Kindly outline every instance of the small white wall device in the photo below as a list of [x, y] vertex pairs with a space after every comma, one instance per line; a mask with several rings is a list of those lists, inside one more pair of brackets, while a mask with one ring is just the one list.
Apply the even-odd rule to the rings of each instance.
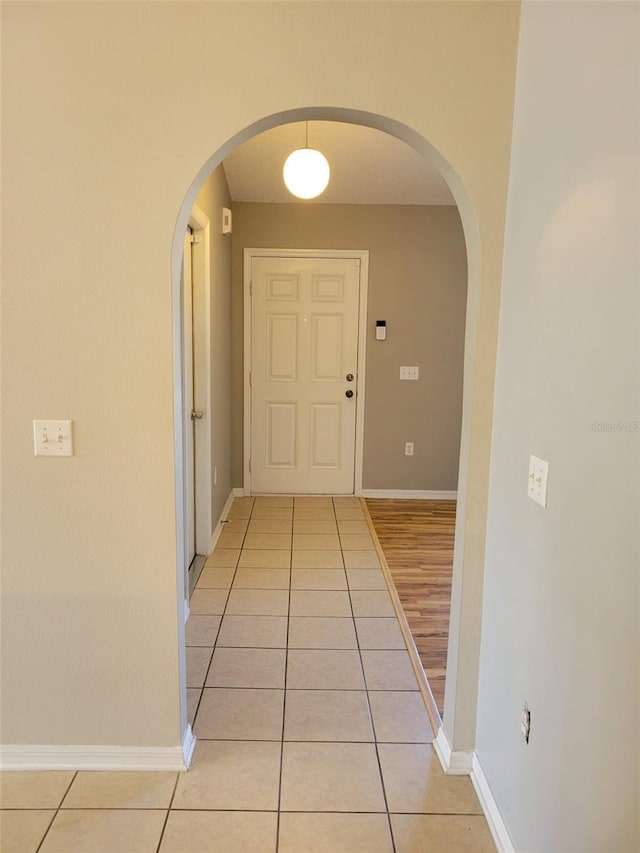
[[382, 341], [386, 339], [386, 320], [376, 320], [376, 339]]

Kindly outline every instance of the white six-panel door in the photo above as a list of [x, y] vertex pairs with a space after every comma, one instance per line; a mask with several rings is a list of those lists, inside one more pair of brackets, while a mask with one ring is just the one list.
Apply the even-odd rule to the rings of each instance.
[[306, 258], [252, 257], [251, 322], [251, 486], [253, 492], [271, 493], [350, 494], [354, 491], [360, 259]]

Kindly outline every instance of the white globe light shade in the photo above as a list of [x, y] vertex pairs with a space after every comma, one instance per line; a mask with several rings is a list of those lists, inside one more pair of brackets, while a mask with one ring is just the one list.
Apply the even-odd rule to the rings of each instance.
[[291, 193], [300, 198], [311, 199], [321, 194], [328, 184], [330, 173], [330, 168], [327, 160], [320, 151], [308, 148], [294, 150], [284, 163], [283, 174], [285, 185]]

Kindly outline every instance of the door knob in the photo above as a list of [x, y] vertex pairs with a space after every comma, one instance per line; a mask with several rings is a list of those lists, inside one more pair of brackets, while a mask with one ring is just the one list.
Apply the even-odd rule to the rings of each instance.
[[345, 392], [345, 396], [348, 398], [352, 398], [353, 396], [353, 391], [350, 389]]
[[354, 379], [354, 375], [352, 373], [348, 373], [346, 376], [346, 380], [351, 383]]
[[203, 419], [204, 412], [199, 410], [195, 410], [193, 411], [192, 411], [190, 416], [192, 421], [195, 420], [199, 420]]

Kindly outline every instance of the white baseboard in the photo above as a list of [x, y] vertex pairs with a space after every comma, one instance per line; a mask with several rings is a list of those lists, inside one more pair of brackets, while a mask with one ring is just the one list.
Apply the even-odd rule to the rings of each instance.
[[222, 521], [227, 518], [227, 517], [235, 496], [236, 489], [232, 489], [229, 494], [216, 525], [212, 533], [208, 554], [211, 554], [222, 532], [223, 528]]
[[232, 491], [233, 496], [236, 497], [243, 497], [245, 494], [244, 488], [240, 487], [234, 487]]
[[182, 751], [183, 755], [184, 769], [189, 769], [191, 763], [197, 740], [193, 732], [190, 724], [187, 724], [185, 734], [183, 738]]
[[452, 750], [451, 746], [442, 726], [441, 726], [433, 743], [434, 747], [444, 771], [448, 775], [470, 775], [472, 770], [472, 766], [474, 754], [474, 750], [462, 751], [456, 751]]
[[189, 768], [195, 745], [195, 739], [189, 725], [185, 733], [183, 744], [172, 747], [164, 747], [47, 745], [0, 745], [0, 769], [11, 771], [86, 770], [136, 771], [183, 771]]
[[516, 853], [516, 851], [480, 763], [474, 750], [464, 751], [453, 751], [442, 726], [440, 727], [433, 745], [445, 773], [449, 775], [469, 775], [479, 800], [480, 805], [487, 820], [498, 853]]
[[457, 491], [419, 490], [391, 490], [369, 489], [363, 489], [360, 493], [361, 496], [366, 498], [391, 499], [412, 499], [435, 500], [457, 500]]
[[471, 780], [488, 823], [494, 842], [499, 853], [517, 853], [515, 848], [482, 768], [476, 754], [474, 754], [472, 763]]

